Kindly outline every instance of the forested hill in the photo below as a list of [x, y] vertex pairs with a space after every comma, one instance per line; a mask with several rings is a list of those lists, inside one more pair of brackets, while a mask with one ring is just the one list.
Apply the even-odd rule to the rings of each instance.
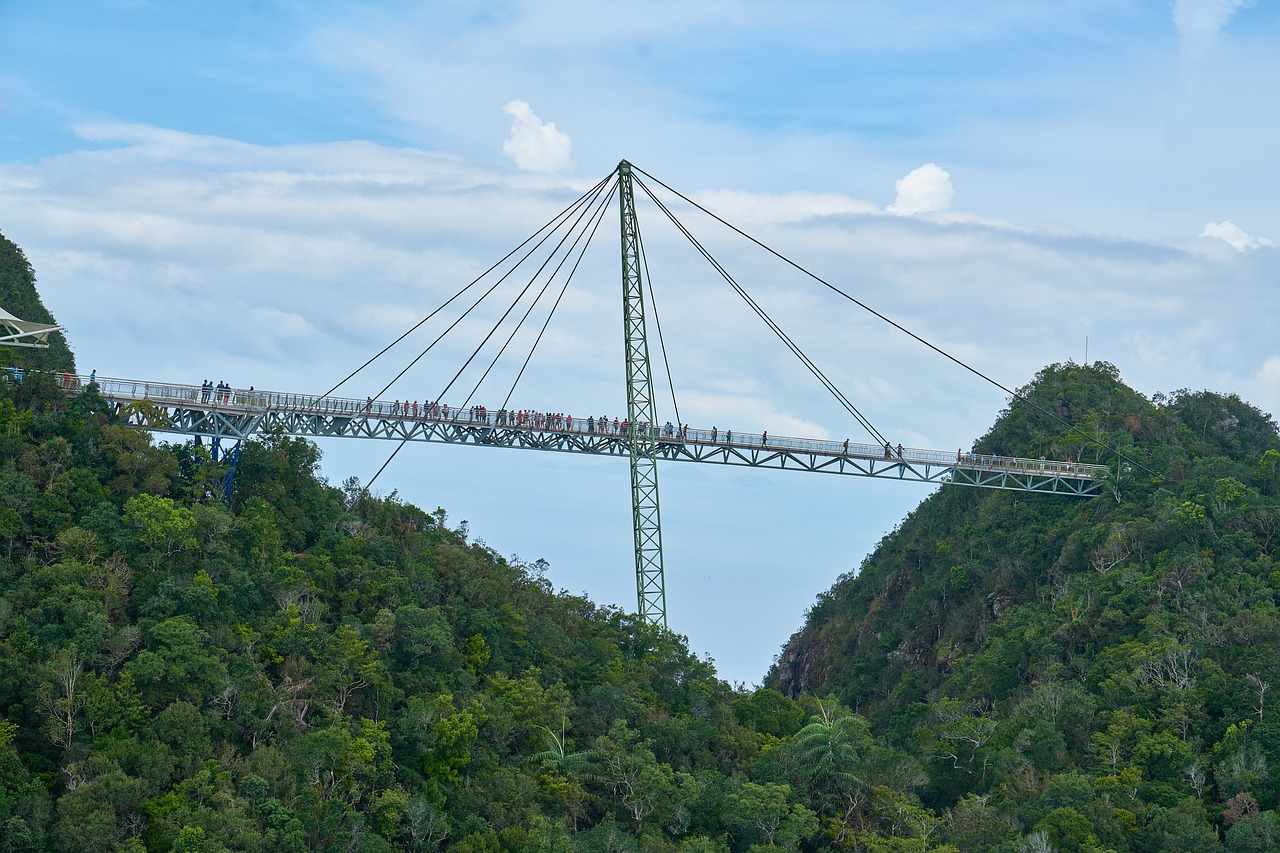
[[229, 506], [220, 499], [226, 469], [190, 443], [154, 446], [146, 433], [128, 427], [92, 386], [72, 400], [48, 373], [0, 374], [0, 853], [141, 851], [389, 853], [393, 851], [688, 851], [926, 849], [946, 851], [945, 816], [922, 808], [913, 792], [926, 777], [913, 758], [877, 743], [863, 720], [832, 701], [793, 701], [774, 691], [735, 692], [678, 637], [617, 610], [550, 589], [540, 566], [505, 560], [434, 512], [329, 486], [317, 476], [318, 449], [308, 442], [275, 435], [244, 445]]
[[[58, 323], [44, 305], [36, 289], [34, 270], [20, 247], [0, 233], [0, 307], [18, 318], [32, 322], [54, 324]], [[15, 364], [30, 368], [76, 372], [74, 357], [62, 332], [50, 334], [48, 349], [0, 346], [0, 362], [7, 365]]]
[[[822, 594], [769, 673], [766, 683], [790, 695], [833, 695], [868, 719], [874, 732], [921, 760], [931, 778], [918, 792], [927, 806], [963, 816], [974, 832], [951, 837], [964, 851], [1004, 850], [1013, 831], [1042, 833], [1043, 850], [1215, 850], [1280, 850], [1280, 709], [1271, 685], [1280, 686], [1280, 468], [1280, 445], [1274, 421], [1236, 397], [1182, 391], [1150, 402], [1123, 385], [1110, 365], [1048, 367], [1022, 394], [1140, 463], [1120, 472], [1104, 496], [1088, 500], [956, 488], [939, 490], [885, 539], [859, 569]], [[978, 445], [981, 452], [1113, 463], [1114, 457], [1016, 401]]]
[[[830, 704], [795, 703], [774, 692], [736, 693], [674, 635], [577, 596], [554, 593], [538, 566], [509, 562], [447, 523], [447, 515], [331, 487], [316, 477], [317, 448], [305, 441], [273, 436], [244, 446], [229, 508], [217, 494], [227, 470], [191, 444], [154, 447], [145, 433], [121, 425], [92, 387], [69, 403], [55, 379], [31, 372], [20, 381], [0, 377], [0, 851], [367, 851], [712, 850], [826, 848], [837, 806], [823, 798], [824, 776], [803, 759], [821, 746], [828, 727], [801, 728], [820, 711], [847, 728], [856, 718]], [[883, 832], [873, 819], [857, 829], [867, 839]], [[863, 730], [852, 730], [871, 754], [881, 754]]]

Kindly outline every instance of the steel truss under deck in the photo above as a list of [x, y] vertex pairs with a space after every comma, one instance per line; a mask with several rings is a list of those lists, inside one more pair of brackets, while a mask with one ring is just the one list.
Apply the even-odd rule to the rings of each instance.
[[[200, 387], [99, 378], [102, 396], [121, 408], [129, 423], [157, 432], [240, 440], [271, 432], [301, 437], [400, 440], [574, 453], [630, 459], [631, 437], [608, 430], [588, 432], [585, 420], [574, 419], [574, 429], [554, 429], [497, 424], [471, 420], [468, 411], [447, 419], [389, 413], [393, 404], [268, 392], [238, 393], [229, 401], [202, 401]], [[1101, 494], [1107, 466], [971, 454], [912, 449], [886, 457], [882, 449], [869, 445], [815, 440], [770, 436], [766, 441], [760, 435], [693, 429], [673, 435], [650, 429], [656, 460], [718, 464], [1086, 497]]]

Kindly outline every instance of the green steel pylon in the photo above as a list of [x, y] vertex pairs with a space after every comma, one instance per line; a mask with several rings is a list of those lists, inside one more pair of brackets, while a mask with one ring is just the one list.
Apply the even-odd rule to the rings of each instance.
[[637, 582], [638, 612], [642, 619], [666, 627], [666, 615], [657, 472], [657, 427], [646, 330], [638, 230], [634, 204], [631, 164], [624, 160], [618, 166], [618, 184], [621, 227], [624, 326], [632, 500]]

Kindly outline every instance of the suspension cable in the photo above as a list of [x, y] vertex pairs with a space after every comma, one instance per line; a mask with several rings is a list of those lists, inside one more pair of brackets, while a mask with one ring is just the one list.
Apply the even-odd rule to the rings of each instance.
[[[442, 400], [444, 396], [457, 381], [519, 303], [548, 265], [559, 253], [570, 236], [578, 234], [569, 250], [569, 254], [582, 236], [584, 229], [578, 229], [586, 212], [591, 209], [590, 203], [578, 205], [578, 216], [574, 223], [556, 245], [512, 303], [497, 321], [494, 326], [444, 388], [436, 397], [436, 401]], [[421, 353], [385, 387], [379, 392], [379, 396], [398, 380], [450, 331], [514, 271], [525, 260], [550, 237], [549, 233], [508, 272], [461, 316], [452, 324], [425, 350]], [[402, 439], [392, 451], [384, 462], [364, 486], [364, 492], [368, 493], [373, 484], [408, 442], [408, 437]], [[603, 187], [610, 181], [608, 177], [593, 188], [595, 195], [590, 201], [595, 201]], [[567, 258], [567, 254], [555, 271], [560, 269]], [[576, 271], [577, 264], [573, 267]], [[552, 277], [556, 274], [553, 270]], [[469, 396], [467, 402], [471, 401]]]
[[[455, 374], [436, 399], [441, 399], [457, 381], [463, 373], [497, 331], [501, 324], [515, 308], [519, 301], [529, 289], [563, 247], [565, 242], [575, 232], [571, 231], [564, 236], [535, 272], [534, 276], [522, 290], [516, 301], [512, 303], [503, 314], [498, 321]], [[585, 206], [579, 212], [579, 216], [573, 227], [577, 228], [587, 208]]]
[[642, 169], [632, 166], [636, 170], [684, 201], [798, 271], [964, 369], [1031, 407], [1057, 424], [1156, 477], [1161, 475], [1123, 453], [1118, 449], [1086, 433], [1062, 418], [1016, 391], [1011, 389], [876, 310], [740, 229]]
[[719, 262], [651, 191], [644, 183], [638, 181], [642, 189], [744, 301], [807, 368], [832, 395], [879, 444], [887, 444], [888, 440], [853, 404], [747, 292]]
[[[327, 398], [379, 358], [414, 332], [491, 273], [545, 231], [559, 227], [559, 221], [568, 217], [573, 210], [610, 180], [612, 175], [606, 177], [560, 212], [531, 235], [425, 317], [420, 320], [394, 340], [320, 396]], [[538, 245], [545, 241], [545, 236]]]
[[644, 271], [645, 283], [648, 287], [653, 314], [669, 388], [671, 393], [677, 429], [682, 429], [683, 422], [681, 418], [676, 398], [674, 382], [672, 376], [670, 361], [667, 354], [650, 273], [641, 232], [637, 226], [636, 234], [638, 251]]
[[[474, 397], [482, 384], [528, 318], [550, 287], [581, 241], [586, 237], [586, 241], [578, 255], [578, 260], [574, 264], [565, 280], [565, 284], [561, 292], [567, 287], [582, 258], [595, 232], [595, 227], [591, 227], [593, 219], [597, 226], [599, 219], [608, 202], [608, 195], [604, 193], [602, 201], [599, 196], [593, 200], [597, 205], [596, 209], [587, 220], [587, 225], [577, 231], [572, 244], [567, 249], [563, 257], [552, 272], [547, 276], [546, 281], [512, 331], [491, 361], [463, 403], [464, 409]], [[517, 298], [516, 303], [523, 298], [525, 290]], [[537, 280], [536, 276], [529, 284]], [[547, 316], [549, 322], [551, 314]], [[559, 304], [558, 298], [555, 305]], [[575, 229], [579, 223], [575, 223]]]
[[[567, 219], [556, 224], [554, 230], [549, 231], [531, 248], [460, 316], [456, 319], [433, 341], [424, 349], [404, 368], [374, 395], [379, 398], [397, 382], [468, 316], [476, 308], [502, 284], [528, 259], [551, 238]], [[576, 208], [580, 219], [583, 210], [588, 209], [587, 200], [591, 192], [576, 200], [572, 208]], [[597, 191], [607, 181], [602, 181], [593, 188]], [[547, 229], [545, 225], [538, 233]], [[530, 241], [526, 240], [521, 246], [525, 245]]]
[[582, 260], [587, 247], [593, 239], [608, 209], [608, 200], [613, 188], [611, 185], [608, 192], [603, 198], [598, 208], [591, 232], [577, 261], [567, 277], [530, 350], [502, 404], [503, 409], [507, 408], [518, 384], [525, 372], [567, 289]]

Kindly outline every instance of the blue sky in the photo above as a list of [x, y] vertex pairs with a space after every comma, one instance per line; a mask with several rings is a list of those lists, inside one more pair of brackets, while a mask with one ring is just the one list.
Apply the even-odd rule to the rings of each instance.
[[[0, 230], [28, 251], [48, 305], [67, 326], [83, 367], [108, 374], [320, 391], [475, 275], [625, 157], [1013, 387], [1056, 360], [1104, 357], [1144, 393], [1187, 387], [1235, 391], [1271, 413], [1280, 410], [1280, 354], [1274, 309], [1280, 222], [1280, 118], [1273, 106], [1280, 77], [1280, 12], [1274, 4], [1218, 0], [1037, 4], [1006, 2], [656, 3], [622, 13], [605, 4], [386, 2], [0, 2]], [[732, 680], [756, 682], [815, 595], [848, 570], [927, 493], [904, 485], [685, 466], [662, 469], [670, 620]], [[378, 484], [430, 509], [440, 504], [499, 552], [549, 560], [554, 584], [632, 607], [627, 469], [597, 460], [431, 447], [407, 449]], [[842, 438], [853, 430], [739, 306], [641, 209], [682, 411], [694, 425]], [[730, 266], [880, 428], [911, 446], [960, 447], [987, 430], [1004, 397], [727, 241], [716, 243]], [[591, 413], [623, 411], [615, 249], [594, 270], [598, 284], [570, 295], [546, 362], [527, 381], [528, 406]], [[323, 444], [327, 475], [368, 477], [389, 447]], [[441, 362], [408, 379], [415, 393], [449, 368]]]

